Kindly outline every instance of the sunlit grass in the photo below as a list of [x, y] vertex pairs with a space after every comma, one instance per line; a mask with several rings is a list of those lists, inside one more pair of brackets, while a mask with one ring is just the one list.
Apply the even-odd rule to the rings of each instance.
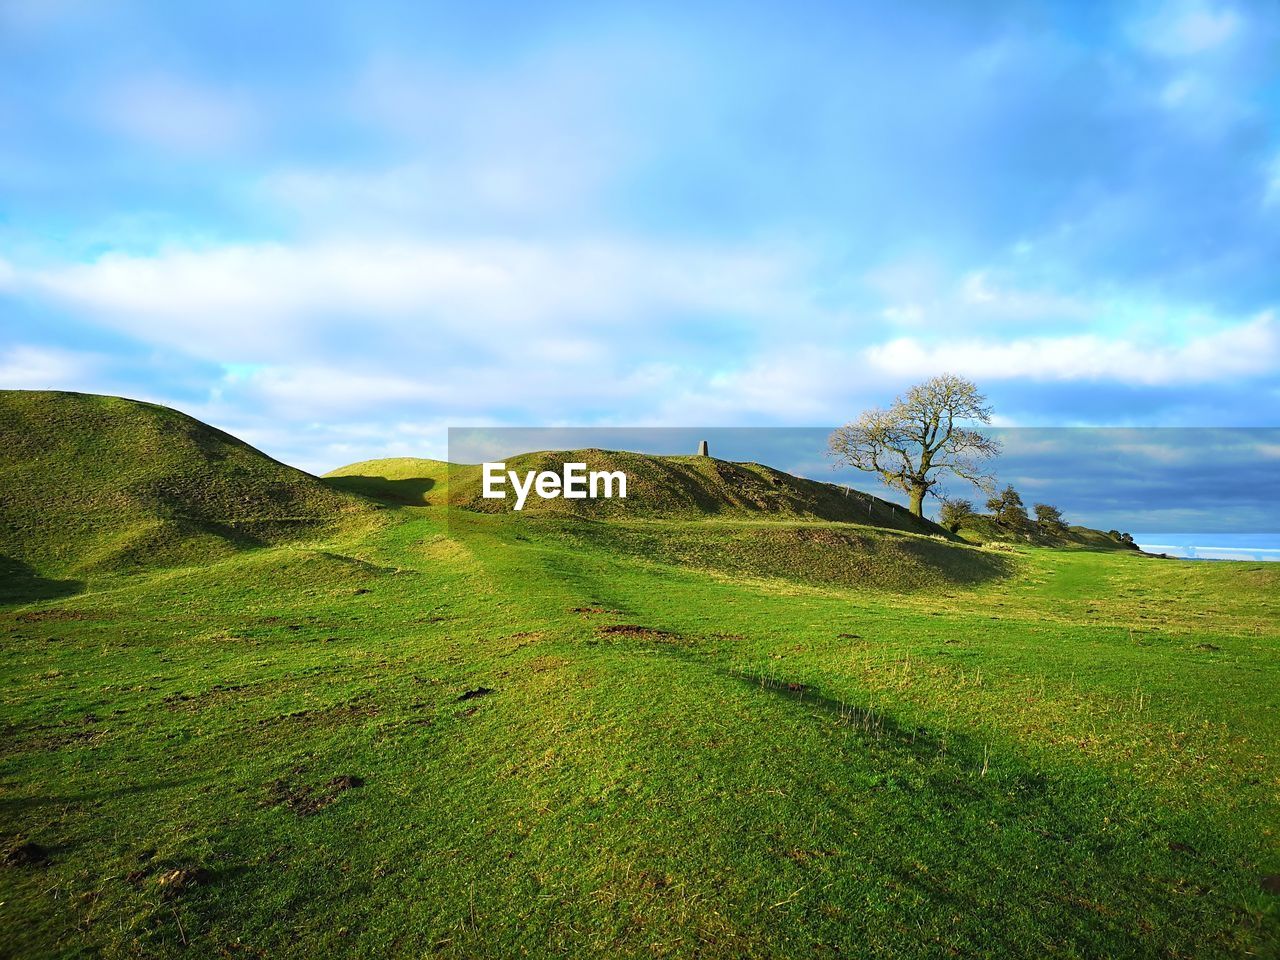
[[[1280, 871], [1277, 849], [1277, 580], [1262, 565], [1177, 563], [1124, 554], [1023, 548], [1006, 554], [936, 543], [937, 557], [894, 549], [912, 536], [836, 527], [819, 564], [808, 534], [768, 533], [769, 556], [751, 525], [624, 525], [492, 517], [450, 526], [440, 508], [404, 508], [330, 542], [245, 552], [208, 564], [104, 580], [96, 591], [3, 610], [0, 795], [7, 844], [38, 843], [48, 862], [0, 867], [0, 908], [9, 951], [19, 955], [496, 956], [1191, 956], [1260, 954], [1276, 948], [1276, 899], [1262, 879]], [[975, 555], [979, 575], [952, 576]]]

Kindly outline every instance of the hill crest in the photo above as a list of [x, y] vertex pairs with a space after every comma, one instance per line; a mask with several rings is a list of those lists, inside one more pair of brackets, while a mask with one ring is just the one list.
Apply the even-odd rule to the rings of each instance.
[[[594, 519], [697, 519], [701, 518], [803, 520], [852, 523], [925, 534], [951, 536], [933, 521], [912, 516], [906, 508], [863, 492], [800, 477], [759, 463], [727, 461], [707, 456], [647, 454], [592, 448], [576, 450], [537, 451], [506, 458], [506, 469], [522, 475], [530, 471], [561, 472], [565, 463], [585, 463], [589, 471], [623, 471], [628, 475], [627, 499], [544, 499], [530, 495], [523, 508], [522, 515], [573, 516]], [[512, 500], [484, 499], [481, 465], [453, 464], [427, 460], [396, 459], [352, 464], [326, 474], [326, 481], [372, 496], [382, 495], [391, 502], [447, 503], [450, 507], [488, 514], [511, 512]], [[420, 494], [412, 488], [413, 472], [420, 472], [424, 487]]]
[[324, 485], [318, 478], [277, 461], [239, 439], [177, 410], [151, 403], [101, 395], [53, 391], [0, 391], [0, 557], [38, 572], [73, 573], [188, 562], [222, 555], [241, 547], [280, 542], [354, 514], [374, 509], [373, 504]]

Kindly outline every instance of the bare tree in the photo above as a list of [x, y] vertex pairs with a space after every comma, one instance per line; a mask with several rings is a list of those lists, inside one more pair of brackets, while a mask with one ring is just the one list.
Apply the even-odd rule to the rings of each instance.
[[946, 474], [953, 474], [987, 489], [992, 478], [982, 472], [982, 463], [1000, 452], [998, 441], [962, 424], [966, 421], [989, 425], [992, 411], [974, 383], [955, 375], [941, 375], [915, 386], [896, 399], [889, 408], [865, 411], [858, 419], [836, 430], [829, 439], [829, 451], [836, 461], [861, 470], [877, 473], [888, 486], [909, 493], [911, 513], [922, 517], [924, 498]]

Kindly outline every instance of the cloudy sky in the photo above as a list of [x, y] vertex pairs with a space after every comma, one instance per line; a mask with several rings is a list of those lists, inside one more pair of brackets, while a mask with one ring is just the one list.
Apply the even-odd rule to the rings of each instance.
[[169, 403], [244, 437], [281, 459], [315, 471], [380, 455], [443, 455], [449, 424], [835, 425], [928, 374], [949, 370], [977, 379], [1007, 425], [1271, 426], [1280, 409], [1280, 8], [1271, 2], [717, 3], [131, 3], [126, 0], [0, 0], [0, 386], [101, 391]]

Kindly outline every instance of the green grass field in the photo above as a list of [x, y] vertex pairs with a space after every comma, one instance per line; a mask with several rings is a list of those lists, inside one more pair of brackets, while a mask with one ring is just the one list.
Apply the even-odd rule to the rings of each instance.
[[444, 505], [448, 470], [403, 462], [355, 465], [333, 480], [341, 519], [280, 540], [156, 566], [79, 567], [74, 587], [48, 592], [72, 568], [9, 551], [31, 571], [0, 607], [0, 840], [0, 953], [7, 956], [486, 957], [1149, 957], [1270, 956], [1280, 951], [1280, 709], [1280, 569], [1273, 564], [1167, 562], [1126, 551], [962, 546], [933, 536], [793, 516], [624, 519], [471, 513]]

